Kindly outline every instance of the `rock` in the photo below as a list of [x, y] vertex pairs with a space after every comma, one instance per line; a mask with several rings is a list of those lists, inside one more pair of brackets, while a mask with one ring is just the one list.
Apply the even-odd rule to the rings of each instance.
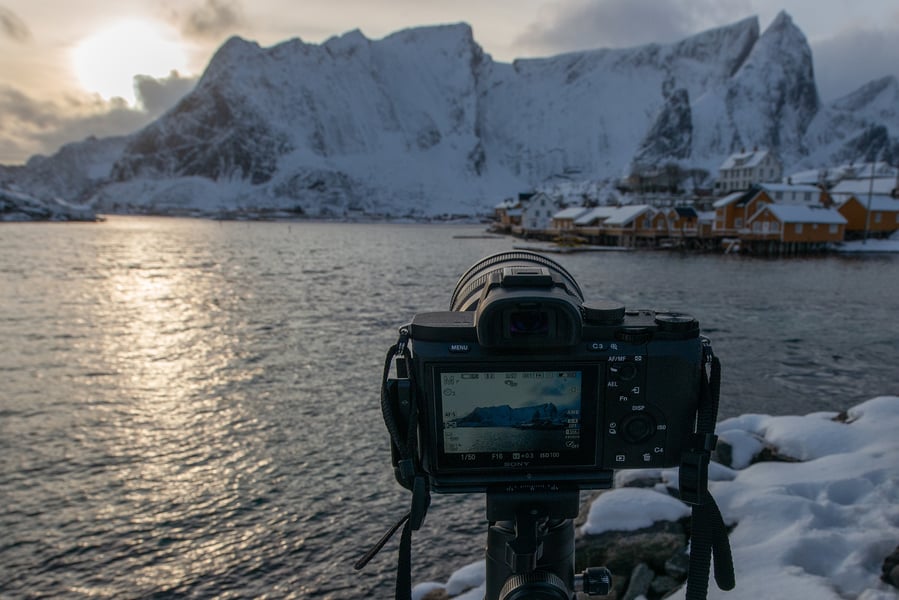
[[888, 555], [885, 559], [882, 566], [882, 572], [881, 579], [886, 583], [895, 587], [899, 588], [899, 545], [889, 556]]
[[632, 570], [627, 589], [627, 591], [621, 600], [635, 600], [641, 596], [646, 596], [650, 588], [650, 586], [655, 575], [652, 569], [645, 563], [640, 563]]
[[887, 583], [895, 587], [899, 588], [899, 565], [894, 566], [884, 580]]
[[687, 535], [683, 522], [677, 522], [657, 522], [653, 526], [634, 531], [608, 531], [598, 535], [580, 536], [575, 541], [576, 570], [579, 571], [589, 566], [605, 566], [614, 573], [630, 574], [639, 563], [645, 563], [654, 570], [662, 572], [666, 563], [672, 555], [681, 552], [687, 543]]
[[651, 582], [650, 589], [654, 597], [664, 597], [681, 586], [682, 582], [677, 580], [672, 577], [666, 575], [657, 577]]
[[690, 558], [689, 560], [689, 555], [686, 551], [682, 551], [675, 554], [668, 559], [664, 566], [664, 571], [666, 574], [679, 581], [684, 581], [688, 575]]

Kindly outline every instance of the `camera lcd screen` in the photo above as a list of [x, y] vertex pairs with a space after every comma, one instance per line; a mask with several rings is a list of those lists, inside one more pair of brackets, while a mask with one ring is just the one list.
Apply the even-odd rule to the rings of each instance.
[[595, 391], [595, 378], [590, 371], [567, 366], [558, 369], [442, 371], [435, 373], [441, 408], [438, 430], [442, 466], [454, 468], [506, 468], [521, 469], [593, 464], [596, 431], [589, 424], [595, 422], [595, 403], [585, 403], [588, 388]]

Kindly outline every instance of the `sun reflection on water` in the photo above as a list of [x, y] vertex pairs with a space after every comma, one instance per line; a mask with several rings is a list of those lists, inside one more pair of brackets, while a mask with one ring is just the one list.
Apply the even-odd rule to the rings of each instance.
[[229, 287], [214, 256], [200, 255], [185, 256], [173, 253], [163, 232], [141, 232], [116, 249], [116, 264], [98, 292], [99, 315], [118, 315], [119, 323], [104, 332], [100, 355], [94, 358], [117, 377], [118, 402], [107, 407], [106, 452], [116, 459], [121, 487], [116, 500], [97, 516], [122, 525], [123, 519], [134, 534], [134, 542], [159, 554], [158, 560], [141, 562], [133, 575], [141, 589], [171, 589], [209, 573], [218, 573], [242, 561], [240, 553], [266, 532], [262, 523], [236, 528], [227, 526], [255, 495], [253, 478], [273, 470], [272, 459], [258, 456], [253, 447], [256, 419], [226, 395], [248, 380], [262, 375], [263, 366], [248, 366], [241, 353], [240, 324], [231, 323], [221, 304], [233, 301], [237, 291]]

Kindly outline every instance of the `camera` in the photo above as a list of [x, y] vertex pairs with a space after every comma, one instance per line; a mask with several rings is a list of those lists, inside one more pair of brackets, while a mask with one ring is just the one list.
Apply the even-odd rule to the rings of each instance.
[[579, 513], [579, 490], [612, 487], [614, 468], [679, 468], [679, 498], [693, 506], [689, 598], [705, 598], [711, 556], [715, 556], [715, 578], [722, 590], [734, 588], [732, 559], [723, 518], [708, 491], [708, 465], [717, 439], [714, 434], [719, 398], [721, 366], [693, 316], [649, 309], [632, 310], [612, 301], [586, 301], [575, 279], [558, 263], [530, 251], [512, 251], [486, 257], [467, 270], [457, 282], [448, 311], [417, 313], [387, 353], [381, 387], [381, 408], [391, 440], [392, 463], [397, 481], [412, 492], [411, 510], [355, 565], [360, 570], [403, 525], [397, 574], [397, 600], [410, 598], [411, 532], [422, 526], [433, 491], [444, 493], [486, 492], [487, 534], [485, 600], [574, 599], [577, 581], [587, 595], [607, 595], [612, 575], [603, 567], [587, 568], [580, 576], [574, 574], [574, 519]]
[[[408, 350], [402, 373], [390, 382], [392, 408], [402, 427], [416, 429], [416, 468], [426, 473], [431, 489], [438, 492], [483, 492], [494, 489], [610, 488], [613, 469], [677, 467], [695, 425], [703, 366], [703, 344], [697, 320], [685, 314], [650, 310], [631, 310], [613, 302], [586, 302], [576, 280], [556, 262], [529, 251], [512, 251], [486, 257], [467, 270], [459, 280], [452, 295], [449, 311], [416, 313], [407, 329]], [[399, 482], [404, 483], [397, 454], [394, 450], [394, 464]]]

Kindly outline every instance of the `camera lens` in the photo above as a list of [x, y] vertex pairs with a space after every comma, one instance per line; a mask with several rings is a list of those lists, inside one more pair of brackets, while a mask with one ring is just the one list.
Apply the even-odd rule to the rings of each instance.
[[526, 251], [503, 252], [486, 257], [473, 265], [460, 277], [453, 293], [450, 305], [450, 311], [469, 311], [477, 309], [481, 291], [488, 282], [491, 275], [509, 267], [544, 267], [559, 277], [569, 294], [583, 302], [583, 295], [578, 285], [572, 276], [559, 264], [541, 255]]

